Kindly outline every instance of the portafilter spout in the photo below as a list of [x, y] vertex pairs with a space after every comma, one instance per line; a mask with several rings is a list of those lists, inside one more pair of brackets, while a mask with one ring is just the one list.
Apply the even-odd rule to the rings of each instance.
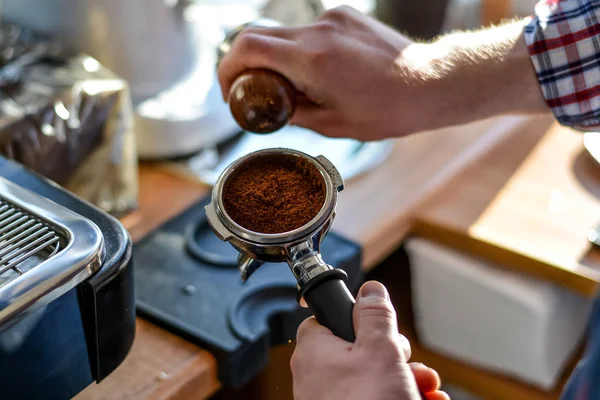
[[[344, 184], [341, 176], [333, 164], [323, 156], [314, 157], [295, 150], [278, 148], [262, 150], [248, 154], [229, 165], [222, 173], [213, 188], [211, 202], [205, 209], [209, 223], [216, 234], [221, 240], [228, 241], [240, 254], [238, 259], [242, 281], [246, 280], [265, 262], [287, 262], [296, 279], [298, 290], [298, 301], [303, 297], [319, 323], [325, 326], [342, 339], [353, 342], [355, 338], [352, 316], [355, 301], [346, 284], [347, 276], [343, 270], [327, 265], [319, 251], [321, 242], [329, 230], [335, 216], [338, 192], [343, 190]], [[274, 157], [292, 160], [299, 158], [310, 165], [323, 181], [325, 190], [325, 200], [318, 214], [309, 222], [299, 228], [284, 233], [268, 234], [251, 231], [236, 223], [228, 214], [223, 202], [223, 192], [229, 178], [237, 171], [260, 157]]]

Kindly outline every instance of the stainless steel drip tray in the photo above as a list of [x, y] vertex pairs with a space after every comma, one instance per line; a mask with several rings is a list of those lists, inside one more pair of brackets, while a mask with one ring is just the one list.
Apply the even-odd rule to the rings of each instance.
[[71, 289], [94, 273], [102, 265], [104, 244], [101, 231], [93, 222], [39, 195], [12, 183], [0, 177], [0, 327], [9, 322], [13, 317], [26, 311], [31, 312], [49, 303]]

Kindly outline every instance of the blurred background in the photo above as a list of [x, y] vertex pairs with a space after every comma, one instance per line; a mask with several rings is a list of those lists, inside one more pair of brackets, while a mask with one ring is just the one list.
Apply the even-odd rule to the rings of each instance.
[[13, 160], [119, 219], [132, 235], [135, 266], [135, 294], [138, 314], [136, 340], [128, 359], [99, 385], [90, 385], [76, 399], [291, 399], [291, 378], [288, 366], [295, 329], [306, 314], [295, 302], [296, 282], [286, 268], [264, 267], [246, 287], [240, 283], [235, 250], [216, 239], [203, 216], [203, 208], [216, 179], [228, 164], [249, 152], [270, 147], [286, 147], [329, 158], [347, 182], [332, 231], [325, 242], [326, 259], [346, 269], [355, 290], [364, 279], [377, 279], [387, 284], [398, 311], [401, 329], [414, 345], [415, 358], [439, 370], [453, 400], [556, 400], [579, 355], [600, 264], [587, 234], [600, 210], [600, 140], [594, 132], [583, 135], [555, 125], [551, 116], [504, 116], [400, 139], [365, 143], [354, 140], [327, 138], [309, 130], [288, 126], [271, 135], [256, 135], [240, 130], [222, 99], [216, 75], [217, 62], [230, 48], [232, 35], [249, 24], [300, 25], [310, 23], [327, 9], [347, 4], [420, 41], [454, 30], [474, 29], [533, 14], [534, 0], [0, 0], [0, 157]]

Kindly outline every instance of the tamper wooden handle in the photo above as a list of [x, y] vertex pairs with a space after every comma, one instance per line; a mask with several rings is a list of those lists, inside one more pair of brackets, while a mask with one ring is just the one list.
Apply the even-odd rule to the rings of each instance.
[[285, 77], [273, 71], [261, 69], [253, 69], [243, 73], [234, 81], [229, 94], [229, 104], [232, 115], [242, 129], [250, 132], [263, 134], [275, 132], [285, 126], [291, 119], [295, 111], [296, 106], [295, 89]]

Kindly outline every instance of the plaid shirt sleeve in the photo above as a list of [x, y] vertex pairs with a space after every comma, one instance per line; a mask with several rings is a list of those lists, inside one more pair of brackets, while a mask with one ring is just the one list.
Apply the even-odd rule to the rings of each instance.
[[[547, 103], [560, 123], [582, 130], [597, 129], [600, 125], [600, 0], [543, 0], [536, 5], [535, 14], [525, 28], [525, 38], [543, 95]], [[594, 310], [590, 316], [587, 350], [569, 380], [562, 395], [561, 400], [600, 400], [600, 296], [595, 301]]]
[[544, 98], [557, 119], [561, 124], [583, 130], [590, 130], [600, 128], [600, 0], [543, 0], [536, 5], [535, 14], [525, 28], [525, 38]]

